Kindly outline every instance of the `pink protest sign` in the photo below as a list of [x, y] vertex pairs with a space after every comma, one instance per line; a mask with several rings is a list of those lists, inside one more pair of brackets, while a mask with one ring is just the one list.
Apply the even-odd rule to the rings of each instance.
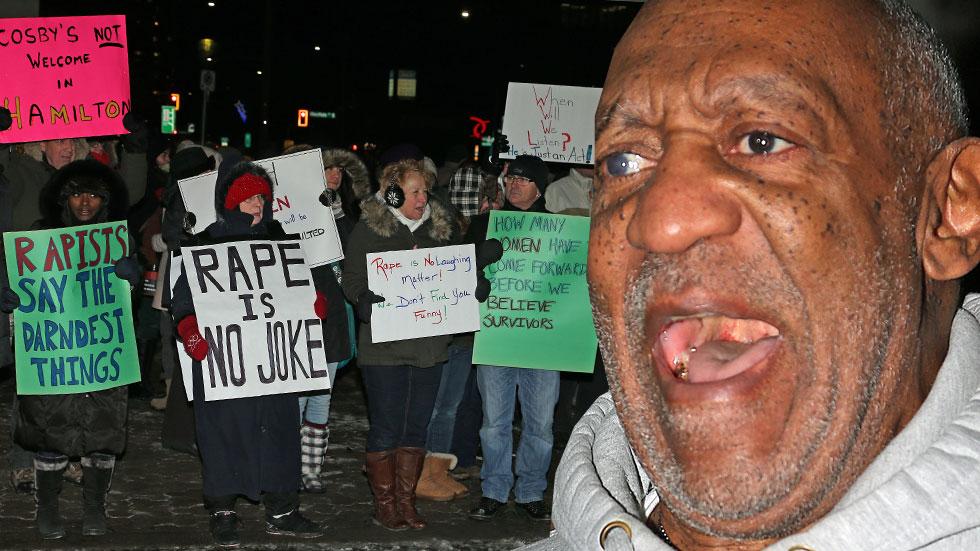
[[68, 17], [0, 19], [0, 104], [10, 110], [13, 122], [10, 128], [0, 132], [0, 143], [22, 142], [126, 133], [122, 123], [123, 116], [131, 110], [125, 17], [121, 15]]

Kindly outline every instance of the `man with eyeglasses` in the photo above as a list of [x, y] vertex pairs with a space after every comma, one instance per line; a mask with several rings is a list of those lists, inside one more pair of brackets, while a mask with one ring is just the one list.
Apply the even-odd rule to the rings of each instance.
[[[481, 472], [482, 496], [478, 506], [468, 514], [473, 520], [488, 520], [496, 516], [506, 505], [513, 486], [516, 502], [533, 520], [550, 521], [550, 508], [544, 504], [544, 492], [547, 486], [547, 474], [550, 466], [553, 440], [552, 424], [559, 391], [559, 373], [555, 371], [486, 365], [477, 365], [478, 386], [483, 400], [483, 421], [480, 436], [484, 460]], [[508, 166], [504, 179], [506, 200], [502, 211], [546, 212], [544, 191], [549, 182], [549, 171], [541, 158], [521, 154]], [[515, 395], [520, 399], [522, 416], [521, 438], [517, 453], [516, 480], [511, 468]]]

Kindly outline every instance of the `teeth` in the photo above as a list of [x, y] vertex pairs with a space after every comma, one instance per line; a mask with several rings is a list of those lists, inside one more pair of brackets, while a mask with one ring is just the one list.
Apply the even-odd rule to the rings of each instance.
[[675, 356], [672, 361], [673, 367], [673, 373], [676, 378], [682, 381], [686, 381], [688, 377], [687, 363], [689, 362], [691, 354], [697, 351], [697, 348], [692, 346], [686, 351], [684, 351]]

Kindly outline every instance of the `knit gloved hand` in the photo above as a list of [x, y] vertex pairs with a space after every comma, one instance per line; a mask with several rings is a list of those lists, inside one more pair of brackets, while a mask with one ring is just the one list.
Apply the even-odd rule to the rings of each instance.
[[315, 314], [320, 320], [324, 320], [327, 315], [327, 300], [325, 295], [320, 291], [316, 291], [316, 297], [313, 305]]
[[501, 242], [495, 238], [491, 238], [481, 242], [476, 246], [476, 250], [477, 284], [474, 294], [475, 298], [481, 303], [485, 302], [489, 295], [491, 289], [490, 282], [485, 275], [484, 269], [489, 265], [499, 261], [503, 254], [503, 248]]
[[7, 313], [11, 313], [21, 305], [21, 301], [19, 295], [10, 288], [5, 286], [0, 289], [0, 311]]
[[116, 275], [120, 278], [128, 282], [134, 288], [140, 285], [142, 274], [138, 262], [131, 257], [123, 257], [116, 261], [114, 265]]
[[376, 294], [369, 290], [365, 290], [358, 298], [356, 308], [358, 316], [364, 323], [370, 323], [372, 311], [373, 311], [373, 304], [383, 302], [387, 299], [381, 296]]
[[130, 111], [124, 117], [123, 121], [124, 127], [130, 132], [120, 136], [120, 142], [128, 153], [146, 153], [149, 146], [149, 130], [146, 124]]
[[195, 315], [192, 314], [185, 317], [178, 322], [177, 327], [177, 332], [183, 342], [184, 349], [191, 358], [197, 361], [202, 361], [206, 358], [208, 350], [208, 346], [207, 342], [200, 333]]
[[10, 128], [12, 124], [12, 119], [11, 112], [7, 108], [0, 106], [0, 131], [6, 130]]

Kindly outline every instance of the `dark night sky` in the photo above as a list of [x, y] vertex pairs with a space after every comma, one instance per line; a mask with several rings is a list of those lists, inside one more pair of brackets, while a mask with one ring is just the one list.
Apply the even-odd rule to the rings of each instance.
[[[159, 120], [159, 106], [175, 91], [183, 93], [178, 125], [200, 124], [199, 71], [205, 67], [216, 70], [218, 87], [208, 106], [208, 139], [229, 136], [232, 145], [240, 146], [246, 130], [255, 136], [257, 156], [278, 151], [284, 138], [321, 145], [348, 145], [370, 141], [382, 148], [404, 140], [417, 143], [438, 162], [451, 143], [470, 144], [471, 114], [499, 123], [508, 80], [601, 87], [612, 50], [641, 4], [598, 0], [577, 2], [541, 1], [350, 2], [278, 0], [214, 0], [215, 7], [207, 7], [207, 0], [106, 0], [82, 5], [76, 0], [40, 0], [41, 16], [122, 12], [127, 15], [134, 108], [155, 126]], [[958, 60], [972, 106], [980, 105], [980, 64], [975, 37], [980, 21], [980, 2], [965, 0], [913, 0], [913, 4], [936, 26]], [[408, 69], [417, 71], [418, 96], [413, 102], [387, 98], [389, 70]], [[337, 120], [312, 120], [309, 129], [296, 128], [297, 108], [337, 112]], [[196, 45], [205, 36], [217, 43], [212, 62], [205, 62]], [[249, 117], [245, 124], [239, 119], [232, 104], [243, 101]], [[263, 127], [263, 98], [269, 100]], [[471, 11], [468, 20], [459, 16], [463, 8]], [[979, 130], [976, 117], [972, 117], [974, 134]]]

